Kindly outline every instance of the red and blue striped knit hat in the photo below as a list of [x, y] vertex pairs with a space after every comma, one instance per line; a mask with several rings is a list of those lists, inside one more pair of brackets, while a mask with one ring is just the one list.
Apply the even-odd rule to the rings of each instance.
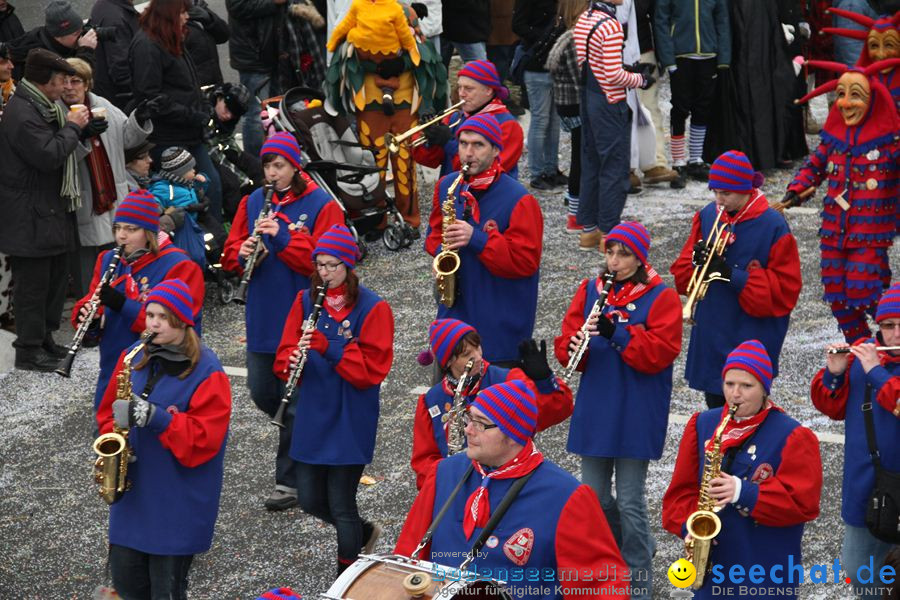
[[139, 189], [128, 194], [121, 202], [115, 212], [113, 223], [125, 223], [137, 226], [155, 233], [159, 232], [159, 219], [160, 207], [155, 198], [150, 192], [144, 189]]
[[284, 587], [280, 588], [275, 588], [264, 593], [255, 600], [302, 600], [302, 597], [290, 588]]
[[876, 315], [875, 319], [876, 323], [889, 318], [900, 318], [900, 282], [893, 284], [882, 296], [878, 303]]
[[768, 394], [770, 390], [773, 378], [773, 365], [765, 348], [759, 340], [754, 339], [743, 342], [728, 355], [722, 371], [723, 380], [726, 372], [732, 369], [738, 369], [746, 371], [760, 381]]
[[489, 142], [500, 150], [503, 148], [502, 139], [502, 131], [496, 118], [491, 114], [477, 114], [466, 119], [458, 129], [456, 134], [457, 140], [463, 131], [472, 131], [485, 137]]
[[745, 153], [735, 150], [730, 150], [719, 156], [710, 168], [708, 188], [712, 190], [719, 190], [743, 193], [750, 193], [755, 188], [761, 187], [764, 181], [762, 175], [754, 170], [752, 165]]
[[301, 169], [301, 160], [299, 144], [294, 136], [286, 132], [278, 132], [269, 137], [263, 144], [260, 150], [260, 158], [267, 154], [276, 154], [281, 156], [288, 160], [297, 170]]
[[473, 402], [472, 406], [476, 407], [498, 426], [501, 431], [517, 443], [524, 446], [535, 435], [537, 419], [537, 407], [534, 392], [521, 380], [513, 379], [508, 381], [494, 385], [480, 391]]
[[619, 242], [631, 250], [640, 261], [642, 265], [646, 265], [651, 242], [649, 231], [640, 222], [623, 222], [613, 228], [606, 236], [606, 243], [613, 242]]
[[435, 320], [431, 325], [429, 331], [430, 344], [432, 354], [438, 361], [440, 367], [445, 369], [449, 362], [454, 350], [464, 336], [471, 332], [476, 332], [473, 327], [457, 319], [445, 318]]
[[493, 63], [487, 60], [477, 60], [466, 63], [458, 72], [458, 77], [467, 77], [476, 81], [494, 90], [496, 97], [501, 100], [505, 100], [509, 95], [509, 90], [502, 83], [499, 77], [498, 71]]
[[180, 279], [172, 279], [163, 281], [151, 289], [144, 302], [144, 308], [151, 303], [157, 303], [163, 305], [173, 312], [178, 319], [190, 326], [194, 326], [193, 313], [193, 306], [194, 302], [187, 284]]
[[313, 262], [319, 254], [325, 254], [334, 256], [340, 260], [350, 269], [354, 269], [356, 262], [359, 257], [359, 252], [358, 245], [347, 227], [342, 224], [333, 224], [319, 239], [312, 255]]

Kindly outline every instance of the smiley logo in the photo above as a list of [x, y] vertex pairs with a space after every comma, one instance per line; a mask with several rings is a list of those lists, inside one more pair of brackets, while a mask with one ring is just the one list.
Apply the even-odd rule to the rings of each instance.
[[696, 578], [696, 570], [692, 563], [685, 559], [681, 558], [670, 565], [667, 574], [670, 581], [676, 588], [686, 588], [692, 585]]

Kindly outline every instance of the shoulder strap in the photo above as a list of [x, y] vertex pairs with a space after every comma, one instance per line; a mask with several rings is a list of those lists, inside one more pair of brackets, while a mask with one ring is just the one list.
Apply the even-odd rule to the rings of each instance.
[[430, 542], [438, 526], [445, 516], [454, 500], [469, 477], [474, 469], [474, 464], [471, 463], [460, 480], [452, 491], [427, 530], [417, 547], [411, 555], [411, 558], [416, 559], [418, 555]]
[[865, 424], [867, 443], [872, 462], [875, 468], [876, 473], [881, 470], [880, 455], [878, 450], [872, 410], [871, 394], [872, 390], [870, 385], [866, 383], [864, 402], [862, 408]]

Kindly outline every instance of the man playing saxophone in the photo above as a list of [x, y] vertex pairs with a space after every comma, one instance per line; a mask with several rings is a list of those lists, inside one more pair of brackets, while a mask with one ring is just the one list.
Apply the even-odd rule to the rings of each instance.
[[[686, 526], [688, 519], [698, 509], [701, 480], [708, 480], [709, 484], [703, 496], [708, 495], [715, 507], [699, 505], [703, 509], [717, 510], [722, 529], [710, 544], [708, 566], [717, 566], [694, 596], [695, 600], [716, 597], [795, 598], [799, 580], [791, 580], [787, 564], [802, 565], [801, 546], [804, 524], [818, 517], [822, 482], [822, 468], [818, 442], [814, 434], [789, 416], [771, 400], [772, 363], [760, 340], [748, 340], [727, 355], [722, 374], [726, 407], [693, 414], [682, 438], [672, 479], [663, 499], [662, 513], [663, 527], [688, 543], [692, 541]], [[718, 441], [720, 467], [709, 473], [706, 460]], [[728, 578], [731, 567], [741, 565], [745, 576], [738, 582]], [[760, 578], [758, 569], [750, 570], [753, 565], [760, 565], [763, 571]], [[732, 418], [726, 422], [730, 409], [736, 407]], [[723, 422], [721, 436], [714, 435]], [[752, 572], [757, 573], [751, 579], [745, 575]]]
[[434, 257], [444, 250], [458, 251], [460, 265], [455, 274], [455, 291], [451, 302], [440, 302], [437, 318], [455, 318], [471, 325], [481, 334], [485, 358], [499, 366], [517, 366], [519, 343], [532, 337], [537, 305], [539, 270], [542, 247], [543, 219], [537, 200], [519, 183], [505, 173], [498, 159], [503, 146], [500, 126], [492, 114], [469, 117], [457, 132], [460, 163], [469, 165], [467, 177], [455, 187], [455, 221], [444, 230], [443, 205], [452, 184], [458, 180], [459, 173], [453, 172], [441, 179], [437, 185], [425, 243], [425, 250]]

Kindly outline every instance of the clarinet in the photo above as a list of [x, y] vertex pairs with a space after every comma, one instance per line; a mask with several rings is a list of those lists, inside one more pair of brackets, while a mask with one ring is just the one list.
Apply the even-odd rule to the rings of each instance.
[[272, 198], [275, 190], [273, 182], [264, 184], [265, 194], [263, 205], [259, 215], [254, 225], [254, 234], [257, 238], [252, 252], [246, 261], [246, 265], [239, 284], [232, 301], [242, 305], [246, 304], [248, 288], [253, 272], [258, 263], [261, 252], [264, 245], [263, 244], [256, 229], [260, 221], [267, 216], [271, 210], [272, 202]]
[[458, 381], [457, 385], [454, 392], [451, 409], [443, 415], [442, 422], [447, 423], [447, 436], [448, 456], [462, 451], [465, 438], [464, 430], [463, 417], [467, 408], [466, 401], [463, 397], [464, 390], [470, 379], [470, 373], [474, 365], [474, 359], [469, 359], [465, 366], [464, 370]]
[[[285, 427], [283, 420], [285, 411], [289, 404], [292, 396], [301, 376], [308, 357], [309, 352], [308, 348], [300, 349], [301, 356], [297, 364], [291, 371], [285, 386], [285, 390], [278, 409], [270, 423], [281, 428]], [[327, 288], [327, 282], [323, 282], [317, 289], [317, 296], [315, 300], [313, 308], [301, 331], [301, 339], [306, 331], [315, 330], [323, 304]]]
[[67, 354], [60, 362], [55, 372], [69, 379], [75, 356], [82, 344], [83, 339], [92, 324], [100, 305], [99, 294], [102, 287], [110, 282], [121, 260], [125, 245], [119, 245], [114, 250], [109, 265], [100, 280], [88, 304], [88, 313], [78, 326]]
[[609, 272], [604, 275], [605, 281], [604, 285], [587, 318], [579, 331], [583, 334], [578, 346], [575, 351], [571, 356], [562, 377], [567, 384], [570, 380], [588, 347], [590, 340], [588, 329], [588, 325], [592, 318], [600, 314], [606, 302], [608, 295], [615, 280], [615, 272]]

